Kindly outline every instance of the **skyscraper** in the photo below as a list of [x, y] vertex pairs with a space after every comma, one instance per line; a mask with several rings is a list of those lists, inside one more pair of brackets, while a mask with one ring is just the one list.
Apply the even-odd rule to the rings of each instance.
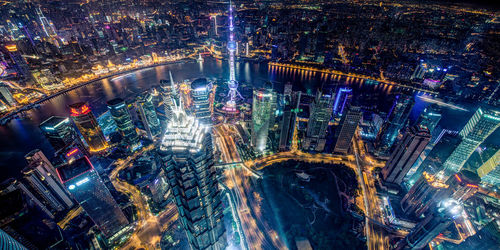
[[275, 92], [271, 89], [266, 88], [264, 89], [253, 90], [252, 118], [251, 137], [251, 144], [255, 151], [263, 152], [266, 148], [269, 130], [274, 124], [274, 120], [277, 97]]
[[337, 140], [333, 151], [339, 153], [347, 154], [348, 151], [351, 145], [351, 141], [356, 131], [358, 124], [362, 117], [362, 113], [360, 107], [351, 106], [347, 112], [342, 118], [340, 128], [337, 128], [338, 134], [337, 132], [336, 140]]
[[423, 126], [428, 128], [430, 133], [432, 134], [432, 133], [438, 124], [441, 119], [441, 115], [439, 107], [436, 103], [425, 108], [423, 112], [421, 114], [417, 122], [418, 125]]
[[47, 169], [53, 176], [57, 176], [57, 174], [55, 168], [45, 155], [40, 149], [34, 149], [25, 155], [24, 157], [28, 164], [29, 165], [35, 163], [42, 162]]
[[139, 117], [147, 134], [148, 138], [152, 140], [161, 133], [161, 125], [156, 113], [153, 101], [153, 96], [149, 93], [147, 93], [138, 97], [136, 102], [137, 110], [139, 114]]
[[444, 170], [444, 176], [450, 176], [459, 171], [460, 171], [467, 160], [478, 146], [496, 129], [500, 126], [500, 111], [491, 109], [487, 109], [480, 107], [477, 110], [459, 134], [462, 139], [461, 143], [456, 148], [453, 152], [443, 164]]
[[447, 199], [440, 202], [437, 207], [434, 208], [431, 214], [418, 224], [416, 226], [407, 236], [396, 245], [396, 249], [422, 249], [439, 234], [443, 232], [457, 217], [459, 217], [463, 209], [459, 202], [452, 199]]
[[333, 103], [334, 99], [332, 95], [327, 94], [323, 94], [320, 92], [318, 92], [314, 101], [310, 106], [310, 115], [309, 120], [307, 126], [306, 137], [303, 143], [302, 147], [306, 150], [314, 150], [320, 152], [324, 150], [325, 145], [328, 126], [332, 115]]
[[400, 130], [404, 128], [408, 119], [408, 117], [413, 106], [413, 100], [411, 96], [403, 95], [401, 94], [396, 96], [393, 105], [390, 110], [387, 116], [386, 120], [379, 133], [377, 140], [377, 146], [379, 147], [379, 151], [381, 155], [387, 154], [389, 149], [391, 148], [399, 134]]
[[58, 167], [57, 170], [59, 176], [64, 185], [84, 210], [99, 228], [106, 238], [110, 238], [128, 224], [127, 219], [92, 165], [86, 156], [71, 163]]
[[0, 249], [13, 250], [28, 250], [28, 249], [8, 234], [2, 230], [0, 228]]
[[134, 150], [140, 146], [140, 141], [134, 125], [130, 114], [124, 100], [120, 98], [116, 98], [108, 101], [107, 104], [108, 108], [117, 126], [118, 131], [122, 136], [124, 144], [130, 146], [130, 150]]
[[402, 183], [403, 179], [425, 147], [429, 142], [431, 137], [427, 128], [418, 126], [414, 126], [406, 133], [397, 147], [392, 153], [384, 168], [382, 169], [383, 181], [400, 185]]
[[280, 122], [280, 127], [279, 150], [284, 151], [290, 148], [292, 144], [293, 139], [296, 125], [297, 115], [299, 108], [301, 96], [301, 92], [291, 92], [291, 87], [287, 87], [285, 84], [285, 89], [283, 113], [282, 118]]
[[55, 168], [51, 165], [47, 165], [44, 161], [36, 161], [38, 162], [33, 162], [26, 167], [22, 172], [24, 176], [23, 178], [28, 188], [45, 206], [50, 208], [51, 212], [56, 213], [72, 207], [74, 204], [72, 200], [66, 192], [58, 179], [57, 175], [52, 175], [51, 171]]
[[73, 120], [86, 142], [89, 147], [89, 152], [99, 152], [108, 148], [108, 144], [100, 127], [95, 117], [91, 111], [87, 103], [81, 102], [70, 105], [71, 116]]
[[481, 179], [481, 181], [492, 185], [495, 186], [500, 184], [500, 150], [498, 150], [495, 154], [486, 161], [482, 166], [478, 168], [477, 172], [479, 176]]
[[448, 185], [444, 183], [431, 174], [424, 172], [421, 175], [421, 176], [404, 197], [401, 201], [401, 206], [404, 212], [408, 215], [420, 215], [422, 211], [426, 204], [433, 202], [432, 200], [438, 191], [448, 188]]
[[1, 82], [0, 83], [0, 101], [10, 106], [15, 106], [17, 103], [11, 93], [8, 86], [5, 83]]
[[39, 126], [42, 131], [47, 139], [54, 149], [57, 154], [64, 150], [74, 143], [79, 145], [80, 150], [84, 150], [83, 144], [80, 139], [73, 127], [71, 123], [69, 118], [52, 116], [41, 123]]
[[171, 72], [169, 71], [170, 80], [160, 80], [161, 95], [162, 97], [165, 113], [166, 121], [168, 122], [171, 118], [172, 114], [173, 100], [177, 98], [177, 93], [174, 80], [173, 79]]
[[210, 106], [209, 101], [210, 87], [209, 83], [206, 78], [201, 78], [194, 80], [191, 84], [193, 103], [193, 110], [196, 118], [201, 122], [207, 124], [211, 124], [211, 117]]
[[[431, 174], [436, 174], [442, 170], [443, 164], [446, 160], [451, 154], [461, 141], [461, 139], [457, 131], [443, 130], [440, 134], [436, 139], [432, 148], [426, 155], [424, 160], [420, 162], [420, 164], [415, 163], [410, 170], [405, 178], [405, 182], [411, 187], [421, 176], [424, 171], [425, 171]], [[424, 154], [425, 152], [421, 153]]]
[[211, 134], [209, 126], [201, 123], [192, 116], [186, 115], [181, 103], [174, 106], [172, 118], [168, 124], [159, 150], [165, 172], [179, 211], [179, 217], [186, 231], [190, 245], [192, 249], [223, 249], [226, 243], [221, 197], [217, 182], [216, 171], [214, 164]]

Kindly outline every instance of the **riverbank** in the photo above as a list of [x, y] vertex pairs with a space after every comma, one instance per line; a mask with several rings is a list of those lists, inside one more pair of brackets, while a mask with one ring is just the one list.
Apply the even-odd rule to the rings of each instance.
[[173, 62], [167, 62], [154, 64], [140, 67], [123, 71], [113, 73], [100, 77], [81, 83], [59, 91], [55, 93], [45, 97], [30, 104], [27, 104], [11, 112], [6, 114], [0, 118], [0, 125], [4, 125], [12, 119], [16, 117], [19, 113], [30, 110], [37, 107], [44, 102], [63, 94], [88, 85], [102, 80], [121, 75], [127, 74], [146, 69], [155, 67], [168, 65], [185, 63], [193, 60], [191, 59], [183, 59]]

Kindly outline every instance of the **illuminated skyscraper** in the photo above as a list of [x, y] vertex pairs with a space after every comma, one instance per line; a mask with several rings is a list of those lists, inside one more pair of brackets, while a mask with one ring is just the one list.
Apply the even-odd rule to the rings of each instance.
[[84, 150], [83, 144], [80, 139], [73, 127], [71, 123], [69, 118], [53, 116], [42, 122], [39, 126], [42, 131], [54, 149], [56, 154], [64, 151], [69, 149], [74, 144], [78, 146], [80, 150]]
[[418, 126], [414, 126], [406, 133], [397, 147], [392, 153], [384, 168], [382, 169], [383, 181], [400, 185], [402, 183], [403, 179], [424, 149], [429, 142], [431, 137], [427, 128]]
[[233, 9], [230, 1], [229, 14], [229, 30], [230, 30], [228, 43], [229, 59], [230, 75], [228, 85], [229, 91], [228, 95], [229, 99], [226, 104], [226, 110], [231, 110], [236, 109], [236, 101], [238, 97], [242, 98], [240, 94], [237, 89], [238, 87], [238, 83], [235, 78], [235, 52], [237, 48], [236, 41], [235, 43], [234, 36], [233, 13]]
[[193, 110], [196, 118], [201, 122], [205, 124], [211, 124], [211, 117], [210, 106], [209, 101], [210, 87], [209, 83], [206, 78], [201, 78], [194, 80], [191, 84], [193, 103]]
[[51, 173], [55, 169], [52, 164], [48, 165], [42, 161], [35, 161], [28, 165], [22, 172], [24, 176], [24, 181], [29, 190], [47, 207], [54, 213], [59, 212], [72, 207], [74, 203], [67, 193], [66, 193], [57, 176]]
[[149, 93], [138, 97], [136, 104], [140, 119], [147, 134], [148, 138], [152, 140], [161, 133], [161, 125], [156, 112], [153, 101], [153, 96]]
[[336, 96], [333, 108], [333, 115], [336, 116], [341, 116], [343, 113], [345, 108], [349, 105], [349, 101], [352, 97], [352, 89], [348, 88], [340, 88]]
[[171, 72], [169, 71], [170, 80], [160, 80], [161, 96], [162, 96], [165, 113], [165, 115], [167, 122], [171, 119], [172, 115], [173, 100], [177, 98], [177, 93], [174, 80], [173, 79]]
[[[421, 176], [424, 171], [434, 175], [441, 171], [444, 163], [454, 150], [460, 143], [461, 139], [457, 131], [443, 130], [440, 134], [436, 139], [432, 148], [427, 154], [422, 162], [418, 163], [416, 162], [405, 178], [405, 182], [411, 187]], [[424, 154], [425, 152], [421, 153]]]
[[456, 218], [460, 216], [463, 210], [462, 205], [458, 201], [451, 199], [447, 199], [440, 202], [437, 207], [434, 208], [431, 214], [418, 224], [416, 226], [407, 236], [396, 245], [396, 249], [422, 249], [439, 234], [443, 232]]
[[478, 168], [477, 172], [482, 182], [484, 182], [493, 185], [493, 186], [500, 185], [500, 150], [498, 150], [494, 155], [485, 162], [482, 166]]
[[430, 133], [432, 134], [432, 133], [441, 119], [441, 115], [439, 107], [437, 104], [433, 104], [428, 107], [426, 107], [420, 116], [417, 122], [418, 125], [423, 126], [428, 128]]
[[187, 234], [191, 249], [224, 249], [226, 241], [221, 196], [218, 186], [213, 156], [212, 140], [209, 126], [201, 123], [192, 116], [187, 116], [181, 104], [174, 106], [172, 118], [168, 124], [159, 150], [165, 172], [179, 212], [179, 217]]
[[269, 130], [274, 125], [276, 106], [277, 97], [275, 92], [271, 89], [259, 89], [253, 91], [252, 117], [251, 138], [251, 144], [255, 151], [263, 152], [266, 148]]
[[388, 114], [385, 122], [378, 136], [377, 143], [379, 150], [381, 154], [387, 154], [389, 149], [391, 148], [399, 134], [400, 130], [404, 128], [405, 126], [411, 110], [413, 106], [413, 101], [411, 96], [403, 95], [397, 95], [391, 108]]
[[109, 238], [125, 227], [128, 223], [127, 219], [92, 165], [87, 157], [83, 157], [69, 164], [58, 167], [57, 171], [61, 180], [67, 189], [93, 221], [99, 228], [106, 238]]
[[474, 151], [488, 136], [500, 126], [500, 111], [491, 109], [478, 108], [477, 110], [459, 134], [463, 140], [448, 158], [443, 165], [444, 169], [444, 176], [450, 176], [461, 170], [466, 161], [467, 161]]
[[0, 228], [0, 249], [13, 250], [28, 250], [28, 249], [8, 234], [2, 230]]
[[303, 143], [302, 147], [306, 150], [314, 150], [320, 152], [324, 150], [325, 145], [328, 126], [331, 118], [334, 99], [332, 95], [327, 94], [323, 94], [319, 92], [318, 93], [314, 101], [310, 106], [310, 115], [307, 127], [306, 137]]
[[401, 206], [404, 212], [408, 215], [414, 215], [412, 214], [420, 215], [425, 206], [429, 203], [434, 202], [432, 200], [437, 193], [442, 190], [448, 188], [448, 185], [439, 180], [432, 175], [424, 171], [421, 176], [404, 197], [401, 201]]
[[337, 134], [337, 140], [333, 151], [339, 153], [347, 154], [350, 148], [352, 139], [356, 131], [358, 124], [362, 117], [362, 113], [360, 107], [351, 106], [347, 112], [342, 118], [340, 125], [340, 128], [337, 128], [338, 133]]
[[108, 144], [104, 135], [95, 117], [91, 111], [87, 103], [81, 102], [70, 105], [71, 116], [73, 120], [83, 137], [89, 147], [90, 152], [99, 152], [108, 148]]
[[140, 145], [140, 141], [134, 125], [130, 114], [124, 100], [120, 98], [116, 98], [108, 101], [107, 104], [108, 108], [117, 126], [118, 131], [122, 136], [124, 144], [130, 146], [131, 150], [137, 149]]

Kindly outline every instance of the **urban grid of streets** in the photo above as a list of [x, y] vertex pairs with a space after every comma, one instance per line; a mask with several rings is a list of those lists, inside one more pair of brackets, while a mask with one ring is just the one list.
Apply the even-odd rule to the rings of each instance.
[[[225, 180], [224, 185], [228, 190], [231, 206], [235, 205], [237, 229], [236, 233], [240, 233], [240, 248], [245, 249], [288, 249], [283, 239], [277, 232], [262, 216], [260, 197], [252, 188], [251, 182], [260, 177], [257, 173], [262, 169], [275, 163], [291, 160], [295, 160], [314, 163], [337, 164], [343, 164], [355, 170], [362, 188], [363, 198], [358, 205], [364, 209], [366, 214], [366, 230], [368, 249], [388, 249], [389, 241], [384, 229], [380, 225], [385, 225], [381, 203], [376, 193], [374, 181], [371, 177], [373, 168], [383, 166], [382, 162], [377, 161], [364, 153], [358, 137], [353, 138], [354, 155], [343, 156], [327, 154], [314, 154], [302, 152], [294, 145], [291, 151], [278, 153], [242, 163], [234, 139], [239, 134], [232, 124], [219, 124], [213, 126], [214, 144], [221, 153], [221, 157]], [[110, 175], [110, 179], [117, 190], [129, 196], [137, 211], [137, 220], [133, 234], [123, 246], [126, 249], [133, 248], [157, 249], [160, 243], [162, 233], [177, 220], [178, 216], [176, 207], [173, 203], [169, 204], [166, 209], [157, 215], [153, 215], [145, 198], [136, 187], [118, 178], [118, 172], [130, 166], [134, 159], [146, 152], [154, 149], [154, 144], [144, 148], [123, 160], [117, 160], [114, 168]]]

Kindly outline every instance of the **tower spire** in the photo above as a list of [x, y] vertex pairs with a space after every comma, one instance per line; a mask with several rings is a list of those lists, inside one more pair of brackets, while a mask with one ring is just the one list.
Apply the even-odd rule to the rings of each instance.
[[228, 95], [229, 99], [226, 104], [226, 109], [232, 110], [236, 110], [236, 100], [239, 96], [239, 98], [243, 99], [241, 95], [237, 90], [238, 84], [235, 78], [235, 56], [236, 44], [234, 36], [233, 10], [231, 0], [230, 0], [229, 5], [229, 32], [230, 30], [229, 37], [228, 45], [229, 57], [229, 62], [230, 72], [228, 85], [229, 89]]
[[175, 95], [177, 94], [176, 91], [174, 82], [171, 71], [169, 70], [170, 83], [171, 85], [172, 90], [172, 94]]

